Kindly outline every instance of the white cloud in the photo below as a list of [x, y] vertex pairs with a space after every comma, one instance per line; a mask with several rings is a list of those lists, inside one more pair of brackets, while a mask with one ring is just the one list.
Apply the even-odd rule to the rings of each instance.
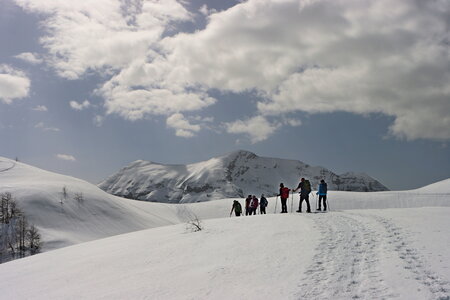
[[16, 99], [20, 99], [28, 96], [30, 87], [30, 81], [24, 72], [3, 64], [4, 65], [0, 65], [0, 100], [7, 104], [13, 103], [11, 102]]
[[251, 143], [256, 143], [265, 140], [273, 134], [281, 125], [278, 123], [270, 123], [267, 119], [262, 116], [257, 116], [244, 121], [240, 120], [233, 122], [224, 124], [228, 133], [239, 134], [245, 134], [249, 136]]
[[44, 130], [42, 131], [47, 131], [60, 132], [60, 129], [59, 128], [51, 127], [46, 126], [43, 122], [40, 122], [38, 123], [33, 127], [36, 128]]
[[302, 125], [302, 124], [301, 120], [297, 119], [289, 118], [285, 118], [284, 120], [285, 124], [286, 124], [293, 127], [297, 127]]
[[[126, 11], [120, 1], [104, 0], [73, 2], [44, 0], [37, 2], [29, 0], [15, 0], [18, 4], [30, 11], [48, 15], [43, 25], [48, 34], [41, 40], [51, 56], [51, 64], [64, 78], [75, 79], [90, 71], [97, 71], [110, 78], [96, 92], [105, 99], [106, 114], [120, 114], [124, 119], [135, 120], [154, 115], [170, 115], [201, 110], [218, 101], [207, 94], [210, 89], [236, 93], [254, 91], [261, 97], [257, 106], [258, 112], [268, 124], [266, 132], [252, 137], [252, 141], [264, 140], [275, 126], [267, 121], [267, 116], [276, 121], [288, 112], [299, 111], [318, 113], [344, 111], [359, 114], [381, 113], [393, 117], [394, 121], [388, 132], [395, 136], [410, 139], [450, 139], [450, 70], [449, 66], [450, 52], [447, 20], [450, 14], [447, 1], [373, 0], [349, 0], [345, 1], [251, 0], [236, 5], [227, 10], [211, 14], [206, 5], [201, 8], [201, 12], [208, 15], [206, 28], [190, 33], [181, 33], [164, 37], [164, 32], [176, 31], [175, 22], [192, 20], [191, 15], [181, 4], [173, 0], [161, 1], [127, 2]], [[243, 127], [251, 121], [238, 121], [228, 124], [229, 131], [248, 133]], [[193, 135], [195, 131], [180, 128], [177, 135]], [[280, 123], [297, 126], [301, 123], [293, 120], [275, 123], [277, 129]]]
[[215, 13], [218, 11], [215, 9], [209, 9], [207, 5], [208, 4], [204, 4], [200, 7], [199, 12], [205, 16], [207, 16], [213, 13]]
[[47, 16], [42, 24], [48, 34], [40, 40], [50, 55], [49, 60], [51, 65], [56, 69], [60, 76], [70, 79], [77, 79], [89, 70], [94, 70], [111, 72], [125, 67], [136, 58], [142, 58], [152, 54], [150, 47], [156, 43], [172, 21], [181, 21], [190, 19], [190, 14], [176, 0], [128, 1], [105, 0], [65, 1], [41, 0], [37, 2], [33, 0], [14, 0], [18, 5], [31, 12]]
[[93, 120], [94, 125], [98, 127], [101, 127], [103, 124], [105, 118], [103, 117], [105, 116], [97, 115], [96, 115]]
[[74, 156], [66, 154], [56, 154], [56, 156], [59, 160], [72, 161], [76, 161], [76, 158]]
[[70, 107], [74, 109], [80, 111], [84, 109], [89, 108], [91, 104], [90, 103], [88, 100], [85, 100], [81, 103], [79, 103], [75, 101], [70, 101]]
[[426, 138], [431, 139], [450, 139], [450, 96], [449, 39], [446, 20], [449, 15], [449, 6], [443, 1], [430, 2], [373, 0], [364, 2], [356, 1], [277, 1], [262, 0], [245, 2], [227, 10], [210, 16], [208, 25], [204, 30], [189, 34], [182, 34], [166, 38], [162, 44], [166, 53], [163, 59], [152, 61], [146, 68], [166, 85], [191, 86], [200, 86], [238, 93], [249, 90], [257, 90], [263, 97], [258, 106], [259, 112], [264, 115], [279, 116], [287, 112], [302, 111], [313, 113], [344, 111], [360, 114], [381, 113], [396, 118], [390, 130], [393, 135], [410, 139]]
[[43, 112], [47, 112], [48, 110], [46, 106], [42, 105], [39, 105], [35, 107], [31, 110]]
[[25, 52], [15, 56], [14, 57], [22, 60], [34, 65], [41, 64], [43, 61], [43, 59], [39, 58], [39, 56], [37, 54], [28, 52]]
[[185, 118], [181, 113], [176, 113], [167, 118], [166, 123], [169, 128], [172, 128], [176, 130], [176, 136], [183, 137], [187, 138], [195, 136], [195, 133], [199, 131], [201, 129], [200, 125], [194, 125], [192, 124], [187, 120]]

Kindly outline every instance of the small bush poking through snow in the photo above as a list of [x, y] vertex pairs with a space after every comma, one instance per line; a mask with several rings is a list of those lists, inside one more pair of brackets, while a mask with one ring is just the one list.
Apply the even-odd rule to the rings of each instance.
[[202, 222], [198, 217], [197, 215], [193, 214], [193, 215], [192, 219], [187, 222], [187, 229], [191, 231], [192, 232], [197, 232], [203, 230], [203, 226]]

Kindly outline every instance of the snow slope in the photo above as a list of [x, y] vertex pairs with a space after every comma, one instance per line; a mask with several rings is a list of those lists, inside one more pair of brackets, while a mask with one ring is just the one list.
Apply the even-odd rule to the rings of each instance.
[[420, 193], [440, 193], [449, 195], [450, 193], [450, 178], [439, 182], [434, 183], [418, 189], [416, 191]]
[[357, 210], [319, 214], [283, 214], [209, 220], [204, 222], [205, 230], [198, 232], [187, 232], [182, 224], [141, 231], [65, 248], [0, 265], [0, 287], [3, 299], [450, 299], [450, 217], [450, 207], [371, 210]]
[[[82, 180], [42, 170], [25, 164], [0, 157], [0, 193], [10, 192], [18, 202], [19, 206], [25, 213], [30, 223], [36, 225], [44, 240], [44, 251], [70, 245], [128, 232], [149, 228], [179, 223], [180, 221], [175, 209], [169, 205], [165, 204], [142, 203], [113, 196], [106, 193], [95, 186]], [[83, 193], [84, 202], [79, 202], [74, 199], [75, 193]], [[68, 198], [61, 203], [63, 186], [68, 190]]]
[[308, 179], [315, 188], [321, 179], [326, 179], [330, 190], [355, 191], [384, 191], [388, 189], [377, 181], [365, 174], [347, 173], [338, 175], [324, 168], [310, 166], [300, 161], [273, 158], [259, 157], [253, 153], [243, 150], [234, 152], [202, 162], [186, 165], [165, 165], [146, 161], [138, 160], [123, 168], [99, 184], [100, 188], [112, 194], [133, 199], [161, 202], [180, 203], [189, 203], [235, 197], [243, 197], [249, 194], [264, 194], [272, 196], [277, 194], [281, 182], [289, 186], [297, 185], [301, 176]]

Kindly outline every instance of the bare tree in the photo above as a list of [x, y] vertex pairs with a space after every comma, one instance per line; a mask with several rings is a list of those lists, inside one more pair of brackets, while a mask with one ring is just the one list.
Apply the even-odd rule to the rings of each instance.
[[19, 257], [23, 257], [27, 255], [38, 253], [40, 248], [40, 236], [37, 229], [34, 225], [29, 226], [29, 224], [24, 213], [19, 208], [11, 193], [4, 193], [0, 195], [1, 200], [0, 205], [0, 262], [7, 261]]
[[188, 229], [189, 229], [194, 232], [197, 232], [203, 230], [203, 226], [202, 222], [196, 214], [193, 214], [193, 216], [187, 223]]
[[17, 229], [15, 231], [17, 235], [17, 239], [18, 245], [15, 247], [17, 247], [21, 257], [24, 257], [26, 253], [27, 248], [26, 245], [26, 237], [28, 229], [28, 223], [24, 215], [20, 215], [18, 219], [18, 222], [16, 222]]
[[29, 244], [30, 254], [32, 255], [38, 253], [40, 253], [39, 252], [41, 248], [41, 237], [37, 229], [34, 225], [31, 225], [28, 230], [27, 233], [27, 241]]
[[62, 204], [67, 200], [68, 196], [68, 190], [66, 186], [63, 186], [61, 194], [61, 199], [60, 197], [61, 202], [60, 203]]
[[74, 200], [78, 201], [76, 202], [80, 204], [84, 202], [84, 200], [83, 193], [81, 192], [79, 193], [75, 193], [74, 198]]
[[7, 224], [9, 223], [10, 215], [9, 211], [10, 207], [10, 203], [12, 202], [12, 197], [11, 193], [7, 192], [1, 195], [1, 207], [0, 211], [1, 215], [1, 221], [3, 224]]
[[203, 225], [201, 219], [191, 210], [185, 205], [179, 204], [181, 205], [177, 205], [177, 215], [181, 222], [186, 222], [186, 230], [188, 230], [192, 232], [195, 232], [203, 230]]

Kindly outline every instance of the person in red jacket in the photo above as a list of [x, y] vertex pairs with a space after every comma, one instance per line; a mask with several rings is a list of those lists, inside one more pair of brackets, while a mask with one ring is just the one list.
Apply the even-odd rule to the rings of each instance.
[[281, 213], [287, 213], [287, 200], [289, 197], [289, 195], [290, 189], [286, 187], [285, 188], [283, 183], [280, 183], [280, 187], [278, 196], [280, 197], [281, 201], [282, 210]]
[[251, 207], [250, 216], [251, 214], [256, 215], [257, 210], [259, 203], [258, 198], [254, 195], [253, 194], [252, 199], [250, 206]]

